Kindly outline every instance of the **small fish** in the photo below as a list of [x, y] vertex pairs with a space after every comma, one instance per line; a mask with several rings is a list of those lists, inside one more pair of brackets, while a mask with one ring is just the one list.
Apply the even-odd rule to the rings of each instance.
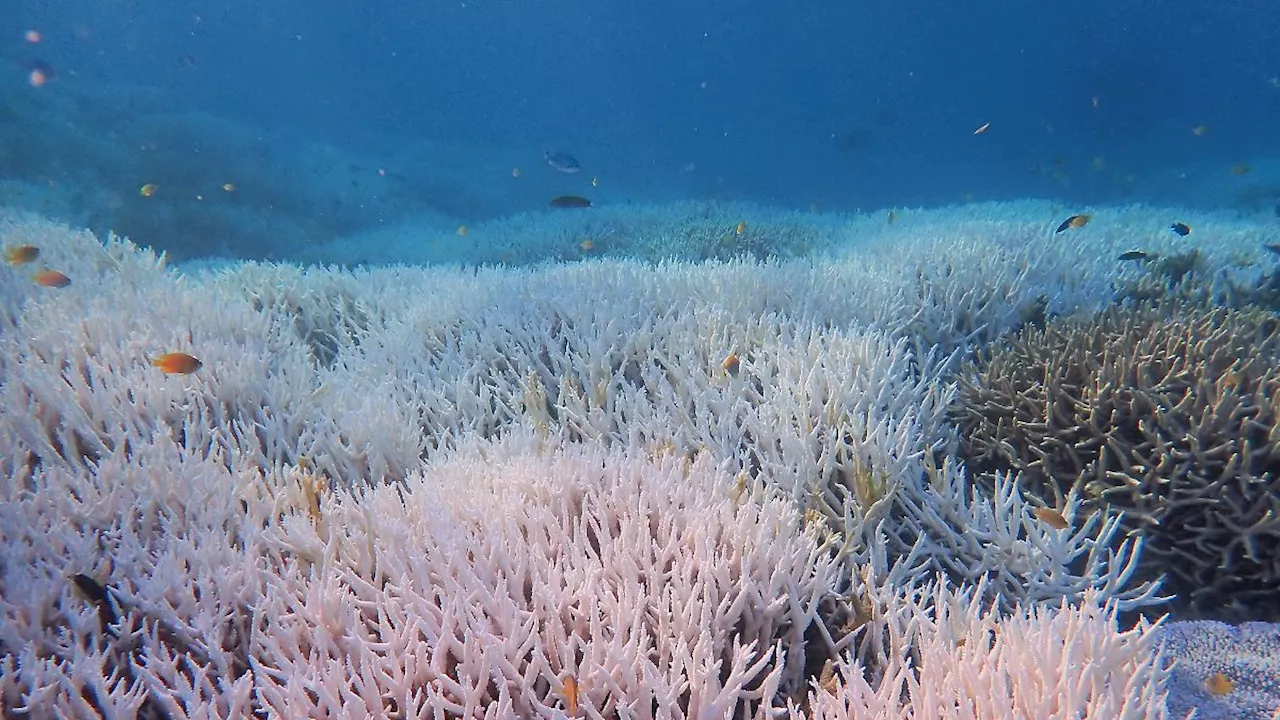
[[741, 236], [747, 231], [748, 225], [746, 221], [741, 221], [735, 226], [735, 231], [737, 235]]
[[544, 150], [544, 157], [547, 163], [554, 169], [560, 172], [569, 173], [575, 173], [580, 171], [581, 166], [578, 160], [572, 155], [566, 152], [558, 151]]
[[576, 679], [572, 676], [567, 676], [563, 682], [563, 688], [562, 692], [566, 703], [566, 709], [570, 717], [576, 716], [579, 706], [578, 698], [579, 696], [579, 688]]
[[97, 606], [101, 628], [105, 632], [114, 635], [109, 628], [118, 621], [118, 617], [113, 607], [107, 588], [88, 575], [77, 573], [70, 578], [74, 585], [86, 598]]
[[566, 195], [553, 198], [550, 202], [551, 207], [564, 209], [579, 208], [588, 208], [592, 206], [591, 200], [578, 196]]
[[518, 178], [521, 176], [521, 172], [520, 168], [516, 167], [511, 170], [511, 178]]
[[71, 282], [70, 278], [63, 273], [53, 270], [43, 270], [33, 275], [33, 282], [41, 287], [62, 288], [69, 286]]
[[587, 238], [582, 241], [579, 245], [580, 250], [585, 253], [592, 251], [595, 247], [595, 243], [591, 238]]
[[1275, 254], [1280, 255], [1280, 243], [1268, 243], [1263, 245], [1264, 249], [1265, 249]]
[[1094, 109], [1098, 109], [1100, 105], [1100, 98], [1097, 96], [1093, 96], [1091, 99], [1091, 104]]
[[42, 38], [39, 30], [31, 29], [24, 32], [24, 38], [28, 43], [35, 44], [40, 43]]
[[1251, 173], [1251, 166], [1246, 163], [1237, 163], [1231, 167], [1230, 171], [1232, 175], [1241, 176]]
[[1059, 511], [1049, 508], [1035, 508], [1032, 513], [1037, 519], [1054, 529], [1060, 530], [1068, 528], [1069, 524], [1065, 517]]
[[29, 84], [33, 87], [41, 87], [55, 78], [55, 74], [52, 68], [46, 63], [36, 59], [27, 66], [27, 79]]
[[1192, 133], [1196, 136], [1205, 136], [1209, 131], [1209, 127], [1206, 125], [1199, 125], [1192, 128]]
[[171, 352], [156, 357], [150, 360], [151, 364], [166, 374], [190, 374], [199, 370], [204, 365], [201, 361], [191, 355], [180, 352]]
[[1206, 680], [1206, 690], [1213, 695], [1218, 696], [1222, 696], [1231, 692], [1234, 688], [1234, 682], [1225, 674], [1221, 672], [1217, 672], [1210, 675]]
[[976, 135], [984, 134], [989, 128], [991, 123], [988, 122], [983, 124], [973, 131], [973, 134]]
[[898, 217], [897, 209], [890, 209], [887, 214], [887, 222], [891, 225], [895, 223]]
[[591, 181], [591, 185], [594, 187], [598, 187], [598, 178], [593, 177]]
[[1080, 228], [1085, 226], [1090, 221], [1091, 216], [1087, 214], [1077, 214], [1069, 217], [1058, 226], [1054, 233], [1061, 233], [1070, 228]]
[[1171, 223], [1170, 229], [1177, 234], [1184, 237], [1188, 235], [1191, 231], [1190, 225], [1180, 222]]
[[468, 233], [468, 229], [466, 225], [460, 225], [456, 230], [456, 234], [464, 238]]
[[236, 191], [236, 186], [232, 183], [228, 182], [221, 185], [222, 190], [226, 192], [231, 193]]
[[153, 183], [147, 183], [140, 187], [139, 194], [144, 197], [152, 197], [158, 189], [157, 185]]
[[18, 266], [32, 262], [39, 257], [40, 252], [38, 247], [31, 245], [22, 245], [9, 248], [5, 252], [5, 259], [11, 266]]
[[1119, 255], [1117, 259], [1123, 261], [1145, 260], [1151, 257], [1148, 253], [1138, 250], [1130, 250]]
[[736, 376], [738, 373], [740, 365], [740, 359], [736, 352], [731, 352], [724, 360], [722, 363], [722, 367], [730, 376]]

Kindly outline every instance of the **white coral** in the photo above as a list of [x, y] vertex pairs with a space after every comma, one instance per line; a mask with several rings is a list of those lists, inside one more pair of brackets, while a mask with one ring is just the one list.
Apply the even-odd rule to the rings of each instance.
[[[385, 269], [353, 273], [254, 266], [180, 278], [147, 252], [40, 222], [3, 217], [5, 243], [31, 242], [73, 282], [59, 291], [36, 287], [11, 271], [0, 284], [0, 547], [0, 695], [4, 709], [54, 707], [67, 714], [153, 712], [235, 718], [260, 703], [302, 716], [321, 705], [352, 713], [420, 704], [485, 718], [551, 712], [563, 673], [581, 673], [587, 704], [629, 704], [632, 717], [661, 712], [716, 716], [800, 692], [806, 656], [855, 643], [817, 620], [818, 602], [837, 588], [883, 599], [913, 569], [978, 579], [1007, 602], [1098, 594], [1139, 603], [1148, 589], [1128, 587], [1130, 553], [1102, 554], [1110, 525], [1103, 521], [1054, 535], [1035, 525], [1012, 485], [989, 496], [970, 489], [956, 465], [930, 481], [923, 464], [954, 449], [955, 431], [945, 420], [952, 352], [922, 347], [910, 333], [969, 308], [964, 326], [940, 324], [936, 342], [952, 347], [1005, 330], [1038, 295], [1036, 267], [1000, 269], [1009, 282], [996, 294], [979, 289], [990, 261], [928, 274], [929, 291], [882, 282], [847, 260], [659, 266], [617, 261], [525, 270]], [[206, 363], [194, 376], [163, 376], [146, 358], [170, 350], [190, 350]], [[77, 572], [104, 584], [119, 624], [103, 633], [103, 611], [72, 588]], [[1052, 302], [1068, 309], [1081, 297], [1064, 281]], [[839, 563], [861, 563], [862, 581]], [[806, 648], [806, 629], [823, 642]]]
[[985, 606], [971, 593], [934, 585], [902, 594], [893, 604], [894, 611], [878, 620], [887, 661], [870, 668], [846, 655], [813, 686], [806, 714], [793, 709], [792, 718], [882, 720], [939, 720], [1029, 718], [1040, 720], [1162, 720], [1166, 718], [1164, 690], [1170, 670], [1156, 651], [1153, 628], [1144, 623], [1125, 631], [1118, 630], [1115, 604], [1100, 603], [1096, 593], [1090, 592], [1076, 605], [1022, 608], [1009, 617]]

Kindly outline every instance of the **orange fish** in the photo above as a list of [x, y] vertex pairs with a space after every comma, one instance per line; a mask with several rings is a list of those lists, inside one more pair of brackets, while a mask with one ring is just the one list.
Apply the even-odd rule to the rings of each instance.
[[153, 183], [147, 183], [139, 188], [139, 194], [144, 197], [152, 197], [158, 189], [157, 185]]
[[973, 134], [976, 135], [984, 134], [989, 128], [991, 123], [987, 122], [980, 126], [974, 130]]
[[1245, 163], [1238, 163], [1233, 165], [1230, 171], [1233, 175], [1242, 176], [1251, 172], [1251, 167]]
[[5, 253], [5, 259], [11, 265], [16, 266], [25, 264], [35, 261], [39, 256], [40, 252], [38, 247], [30, 245], [20, 245], [8, 249]]
[[578, 709], [578, 704], [579, 688], [576, 679], [572, 676], [567, 676], [563, 682], [563, 695], [566, 702], [566, 708], [569, 716], [576, 716]]
[[468, 234], [468, 229], [466, 225], [461, 225], [457, 228], [456, 233], [458, 235], [464, 237]]
[[740, 236], [744, 234], [747, 229], [748, 225], [746, 221], [740, 221], [736, 226], [735, 230], [736, 234]]
[[71, 284], [70, 278], [63, 273], [53, 270], [44, 270], [37, 273], [33, 276], [33, 281], [38, 285], [43, 287], [58, 288], [64, 288]]
[[1230, 693], [1234, 688], [1234, 683], [1225, 673], [1217, 672], [1209, 676], [1206, 680], [1206, 689], [1212, 694], [1216, 696], [1221, 696]]
[[1088, 224], [1091, 218], [1089, 214], [1077, 214], [1069, 217], [1058, 226], [1055, 233], [1060, 233], [1070, 228], [1081, 228]]
[[736, 352], [731, 352], [724, 360], [722, 363], [722, 367], [730, 376], [736, 376], [740, 366], [740, 359]]
[[1033, 515], [1039, 520], [1052, 528], [1060, 530], [1069, 527], [1069, 524], [1061, 512], [1050, 508], [1034, 508]]
[[150, 360], [151, 364], [167, 374], [190, 374], [195, 372], [203, 366], [203, 362], [188, 354], [180, 352], [172, 352], [161, 355]]
[[580, 250], [583, 252], [588, 252], [592, 251], [595, 247], [595, 243], [591, 238], [587, 238], [582, 241], [579, 245]]

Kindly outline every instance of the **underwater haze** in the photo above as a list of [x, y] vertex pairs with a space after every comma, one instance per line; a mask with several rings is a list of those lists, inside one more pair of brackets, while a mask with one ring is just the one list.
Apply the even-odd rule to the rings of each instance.
[[497, 0], [383, 1], [0, 0], [0, 717], [713, 720], [1275, 720], [1280, 717], [1280, 3], [1268, 0], [1030, 3]]
[[[33, 209], [189, 258], [210, 255], [306, 260], [306, 246], [413, 222], [466, 225], [544, 208], [555, 195], [589, 196], [593, 202], [741, 201], [806, 211], [858, 211], [1034, 197], [1092, 204], [1143, 202], [1272, 214], [1280, 196], [1280, 6], [1259, 0], [1232, 2], [906, 3], [471, 1], [360, 4], [332, 1], [137, 3], [12, 0], [0, 19], [0, 54], [6, 79], [0, 105], [0, 203]], [[546, 150], [569, 153], [583, 165], [578, 174], [561, 174], [543, 162]], [[48, 68], [49, 80], [35, 88], [28, 82], [32, 67]], [[139, 188], [149, 183], [159, 192], [140, 199]]]

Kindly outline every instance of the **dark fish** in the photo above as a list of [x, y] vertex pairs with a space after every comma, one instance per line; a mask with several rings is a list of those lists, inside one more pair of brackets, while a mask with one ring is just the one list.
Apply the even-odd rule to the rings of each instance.
[[1190, 225], [1180, 222], [1175, 222], [1169, 227], [1172, 231], [1181, 236], [1187, 236], [1191, 231]]
[[1280, 203], [1277, 203], [1274, 209], [1274, 214], [1278, 217], [1280, 217]]
[[101, 626], [103, 631], [113, 635], [110, 626], [115, 624], [118, 620], [107, 588], [92, 578], [84, 574], [77, 573], [70, 578], [81, 593], [97, 606]]
[[556, 170], [565, 173], [575, 173], [580, 171], [581, 167], [580, 163], [575, 157], [568, 153], [560, 151], [553, 152], [550, 150], [544, 150], [544, 157], [549, 165]]
[[30, 72], [38, 72], [43, 74], [47, 80], [52, 80], [55, 76], [55, 71], [49, 64], [41, 60], [32, 60], [27, 66], [27, 70]]
[[577, 196], [567, 195], [553, 198], [550, 202], [551, 207], [558, 208], [588, 208], [592, 206], [591, 201], [585, 198]]
[[1076, 215], [1072, 215], [1060, 224], [1055, 231], [1055, 233], [1061, 233], [1070, 228], [1079, 228], [1085, 226], [1089, 221], [1091, 216], [1087, 214], [1080, 214]]
[[1280, 255], [1280, 244], [1276, 243], [1269, 243], [1262, 246], [1267, 250], [1275, 254]]
[[1148, 253], [1138, 250], [1130, 250], [1132, 251], [1127, 251], [1119, 255], [1117, 259], [1123, 261], [1145, 260], [1151, 257]]

